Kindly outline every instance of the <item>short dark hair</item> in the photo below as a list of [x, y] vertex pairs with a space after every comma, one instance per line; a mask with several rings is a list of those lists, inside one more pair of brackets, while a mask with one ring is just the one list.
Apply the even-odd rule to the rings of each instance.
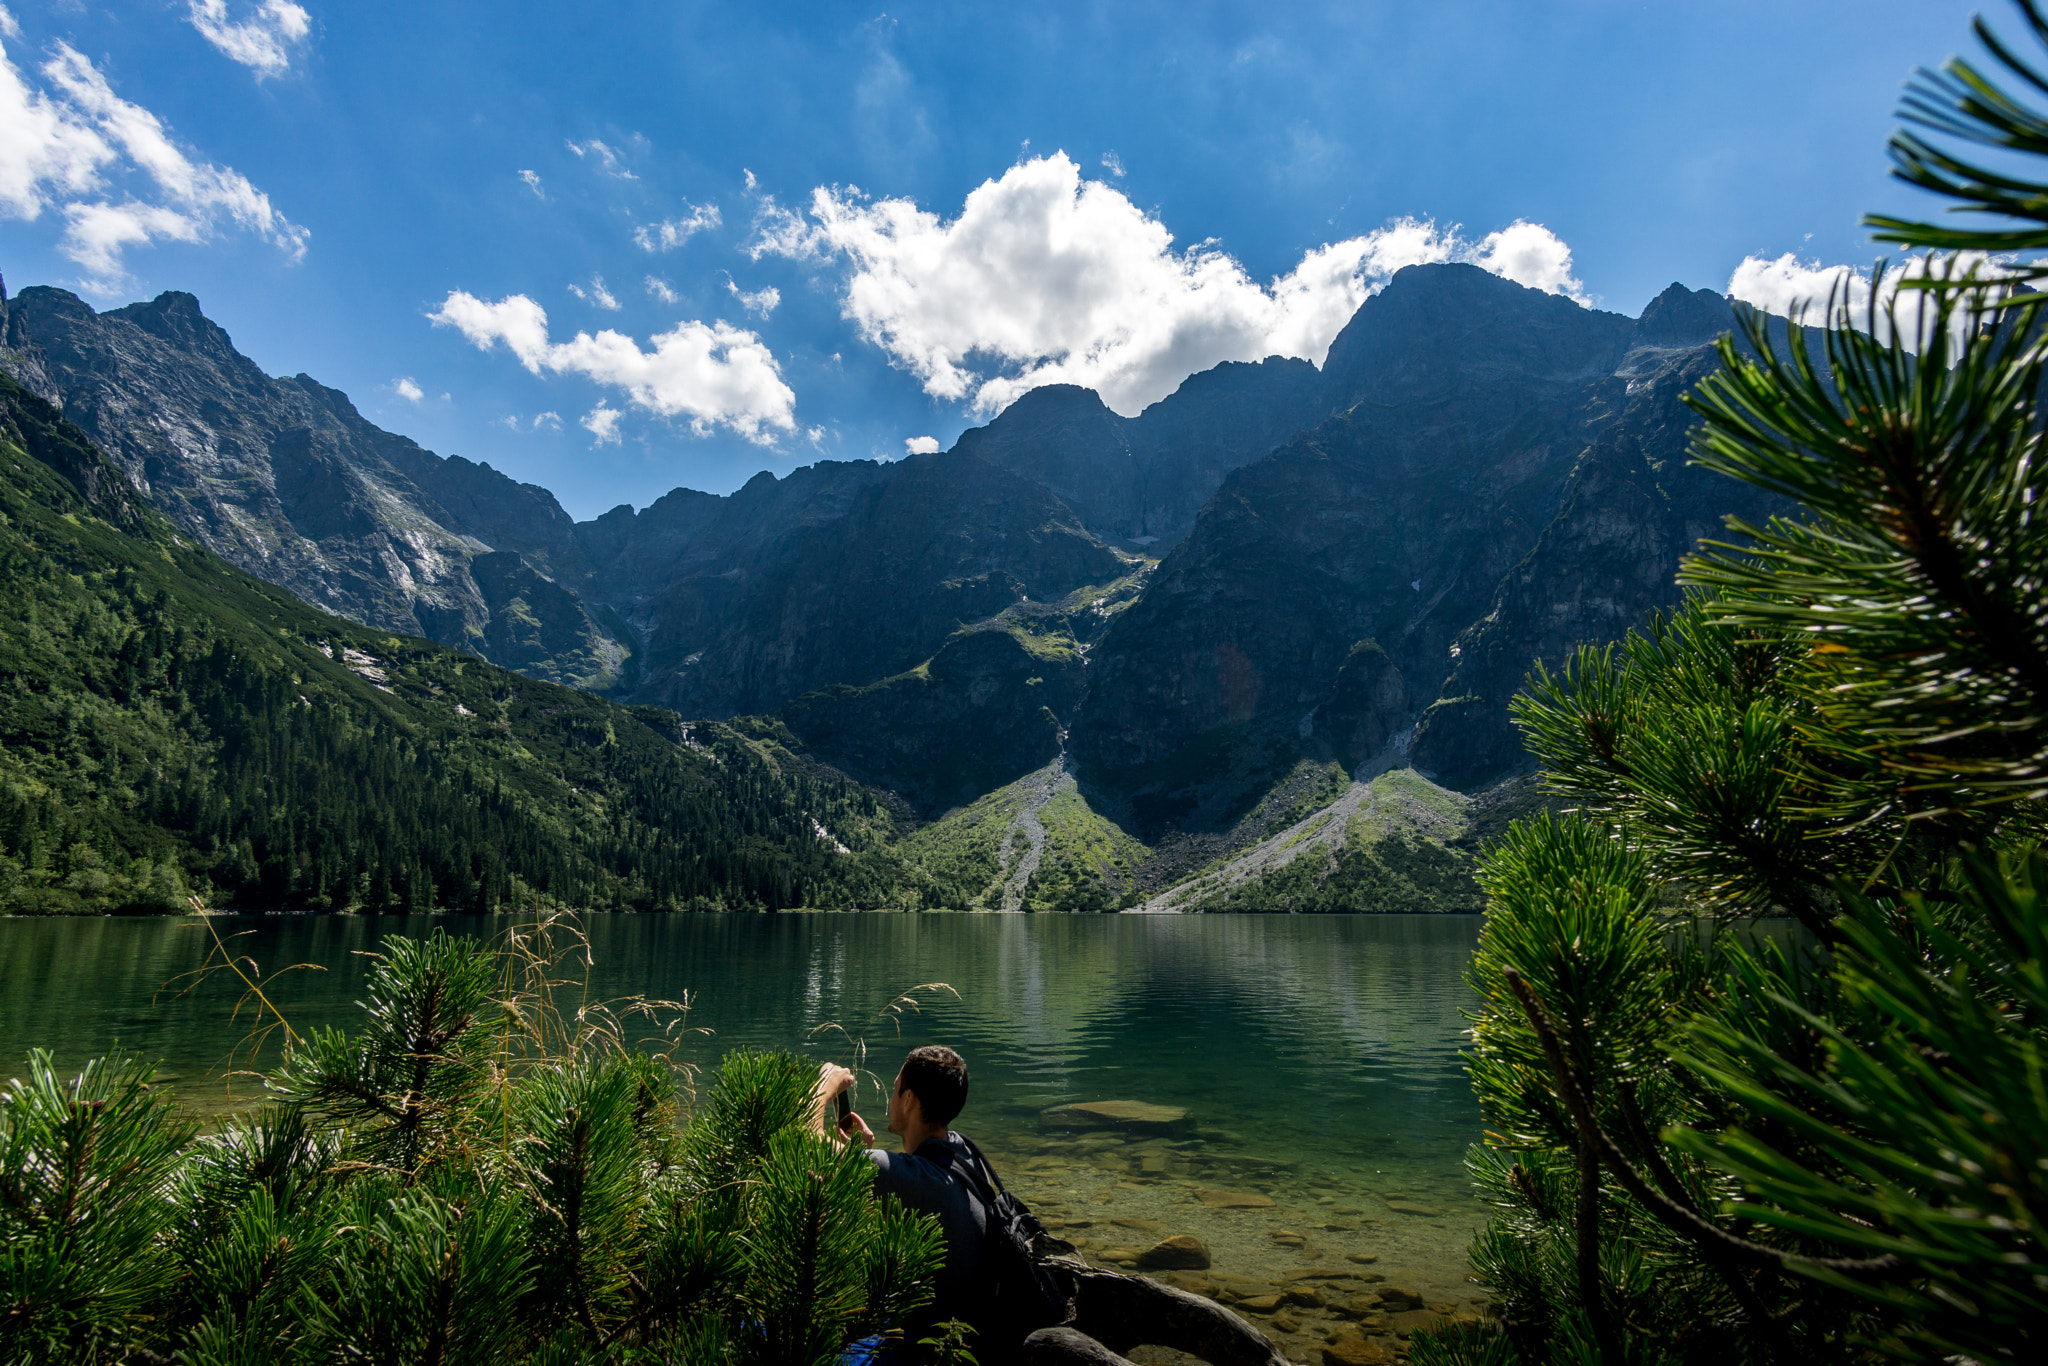
[[966, 1062], [955, 1050], [941, 1046], [923, 1046], [910, 1051], [903, 1064], [899, 1076], [900, 1084], [918, 1099], [925, 1123], [944, 1127], [962, 1111], [968, 1096], [969, 1078]]

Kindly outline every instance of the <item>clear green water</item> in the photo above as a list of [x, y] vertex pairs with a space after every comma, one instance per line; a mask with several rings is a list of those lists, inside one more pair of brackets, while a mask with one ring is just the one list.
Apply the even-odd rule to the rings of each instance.
[[[1262, 1280], [1305, 1266], [1346, 1267], [1346, 1254], [1376, 1254], [1369, 1271], [1436, 1301], [1472, 1299], [1463, 1251], [1482, 1218], [1460, 1164], [1481, 1123], [1458, 1061], [1470, 996], [1461, 979], [1481, 925], [1473, 917], [805, 916], [594, 917], [595, 985], [601, 995], [693, 996], [692, 1023], [713, 1031], [690, 1046], [702, 1064], [737, 1045], [791, 1047], [821, 1060], [844, 1060], [845, 1041], [811, 1032], [833, 1022], [868, 1037], [875, 1071], [891, 1074], [903, 1048], [943, 1041], [969, 1058], [974, 1091], [958, 1127], [984, 1143], [1020, 1193], [1092, 1254], [1188, 1232], [1210, 1244], [1216, 1274]], [[198, 921], [0, 919], [0, 1073], [15, 1071], [29, 1047], [51, 1047], [64, 1067], [113, 1045], [153, 1058], [194, 1105], [220, 1105], [236, 989], [220, 978], [179, 999], [159, 989], [202, 961], [212, 940]], [[220, 919], [214, 923], [268, 971], [302, 961], [326, 970], [286, 974], [272, 994], [296, 1026], [352, 1023], [370, 950], [383, 935], [446, 928], [495, 935], [506, 922], [328, 917]], [[1045, 1129], [1038, 1112], [1057, 1103], [1117, 1099], [1186, 1107], [1196, 1130], [1174, 1141]], [[900, 1038], [875, 1013], [905, 987], [937, 980], [961, 993], [906, 1021]], [[1214, 1209], [1200, 1191], [1267, 1197], [1271, 1208]], [[859, 1100], [871, 1120], [881, 1113], [871, 1086]]]

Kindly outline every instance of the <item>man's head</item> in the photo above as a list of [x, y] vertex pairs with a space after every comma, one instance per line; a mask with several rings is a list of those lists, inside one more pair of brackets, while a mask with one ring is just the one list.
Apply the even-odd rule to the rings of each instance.
[[952, 1049], [940, 1046], [924, 1046], [913, 1050], [906, 1058], [896, 1080], [889, 1107], [889, 1131], [902, 1136], [913, 1124], [943, 1131], [963, 1108], [968, 1095], [969, 1081], [965, 1060]]

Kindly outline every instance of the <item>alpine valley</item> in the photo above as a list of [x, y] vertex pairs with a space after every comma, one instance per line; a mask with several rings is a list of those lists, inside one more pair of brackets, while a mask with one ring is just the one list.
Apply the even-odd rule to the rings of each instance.
[[576, 523], [547, 490], [379, 429], [311, 376], [269, 377], [183, 292], [103, 312], [54, 287], [0, 296], [0, 909], [39, 912], [181, 909], [191, 903], [307, 909], [555, 904], [628, 909], [836, 907], [1064, 910], [1478, 910], [1470, 863], [1483, 837], [1538, 800], [1507, 706], [1535, 661], [1618, 636], [1676, 600], [1677, 560], [1731, 514], [1757, 520], [1784, 509], [1687, 463], [1687, 390], [1712, 371], [1731, 310], [1719, 295], [1673, 285], [1635, 318], [1585, 308], [1462, 264], [1409, 267], [1360, 307], [1319, 367], [1282, 357], [1208, 369], [1132, 419], [1071, 385], [1036, 388], [944, 453], [762, 473], [728, 497], [686, 490]]

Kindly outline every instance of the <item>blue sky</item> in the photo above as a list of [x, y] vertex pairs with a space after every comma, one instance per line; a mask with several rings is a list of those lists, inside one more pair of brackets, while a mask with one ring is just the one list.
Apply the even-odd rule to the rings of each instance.
[[147, 0], [117, 5], [7, 1], [0, 103], [0, 266], [9, 287], [62, 284], [102, 307], [188, 289], [266, 371], [309, 374], [346, 392], [378, 424], [549, 487], [578, 518], [686, 485], [718, 492], [822, 458], [898, 457], [918, 437], [942, 446], [1034, 383], [1075, 379], [1133, 413], [1198, 367], [1275, 350], [1316, 358], [1358, 299], [1404, 261], [1462, 259], [1632, 315], [1671, 281], [1724, 289], [1739, 270], [1764, 295], [1877, 253], [1856, 222], [1868, 210], [1931, 207], [1887, 178], [1884, 141], [1903, 79], [1970, 45], [1963, 3], [1477, 3], [980, 5], [386, 4], [368, 0]]

